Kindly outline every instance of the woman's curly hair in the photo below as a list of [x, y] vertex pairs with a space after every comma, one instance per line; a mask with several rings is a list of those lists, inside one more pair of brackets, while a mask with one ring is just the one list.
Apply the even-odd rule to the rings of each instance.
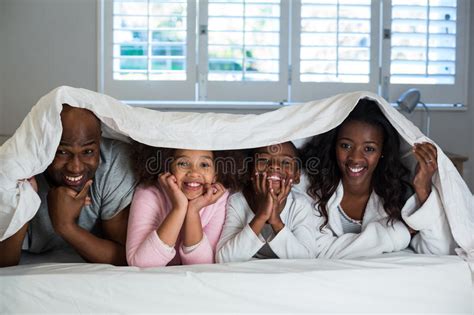
[[[174, 160], [174, 154], [177, 149], [172, 148], [154, 147], [136, 142], [133, 145], [133, 169], [141, 184], [148, 186], [157, 185], [159, 174], [171, 171], [171, 165]], [[239, 150], [224, 150], [220, 151], [212, 151], [217, 180], [233, 193], [240, 188], [238, 176], [238, 171], [243, 167], [239, 164], [244, 161]]]
[[383, 132], [383, 142], [382, 155], [373, 174], [372, 187], [376, 194], [382, 198], [384, 210], [389, 216], [389, 222], [401, 219], [401, 209], [406, 201], [407, 195], [411, 187], [407, 180], [410, 171], [402, 164], [400, 156], [400, 140], [399, 135], [381, 111], [376, 102], [368, 99], [361, 99], [346, 119], [337, 127], [325, 133], [315, 136], [301, 149], [301, 153], [305, 172], [309, 180], [308, 194], [315, 200], [317, 208], [325, 220], [321, 228], [328, 224], [328, 212], [327, 205], [330, 198], [335, 192], [341, 179], [341, 173], [337, 164], [336, 153], [336, 144], [339, 131], [344, 124], [350, 121], [358, 121], [379, 127]]

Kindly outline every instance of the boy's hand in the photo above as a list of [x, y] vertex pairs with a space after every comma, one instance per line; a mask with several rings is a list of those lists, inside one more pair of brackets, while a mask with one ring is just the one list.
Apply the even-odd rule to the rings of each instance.
[[214, 184], [205, 184], [204, 189], [204, 193], [200, 196], [188, 202], [188, 211], [195, 212], [199, 212], [203, 208], [210, 205], [215, 203], [225, 192], [225, 188], [219, 182]]
[[164, 189], [170, 199], [173, 209], [187, 209], [188, 205], [188, 199], [178, 186], [176, 177], [167, 171], [159, 176], [159, 182], [160, 186]]
[[415, 144], [413, 148], [413, 152], [415, 157], [418, 162], [415, 176], [413, 180], [413, 185], [416, 193], [421, 204], [425, 202], [431, 192], [432, 177], [438, 168], [437, 161], [437, 152], [436, 148], [433, 144], [425, 142], [426, 143]]
[[79, 216], [81, 209], [85, 206], [91, 203], [90, 197], [88, 196], [90, 187], [93, 181], [89, 179], [79, 193], [72, 189], [64, 186], [55, 187], [51, 188], [47, 195], [49, 215], [54, 229], [60, 235], [64, 233], [68, 230], [68, 228], [76, 224], [76, 221]]

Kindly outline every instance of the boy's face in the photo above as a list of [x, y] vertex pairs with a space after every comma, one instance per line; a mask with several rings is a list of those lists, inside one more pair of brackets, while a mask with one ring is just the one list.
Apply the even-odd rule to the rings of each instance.
[[94, 114], [87, 110], [65, 106], [61, 114], [61, 120], [63, 128], [62, 136], [53, 161], [47, 168], [47, 174], [51, 182], [55, 186], [66, 186], [78, 192], [81, 191], [87, 181], [93, 178], [100, 161], [100, 143], [101, 133], [100, 124]]
[[256, 149], [255, 156], [254, 173], [257, 172], [262, 175], [266, 173], [267, 180], [271, 181], [271, 186], [275, 193], [279, 193], [283, 179], [287, 183], [291, 178], [294, 184], [299, 183], [300, 177], [300, 172], [297, 160], [297, 153], [294, 147], [291, 143], [287, 142], [281, 144], [264, 147]]
[[216, 177], [213, 155], [212, 151], [192, 150], [183, 150], [179, 149], [174, 152], [173, 161], [171, 165], [171, 172], [176, 178], [178, 186], [185, 195], [189, 201], [201, 196], [204, 192], [204, 185], [215, 183]]

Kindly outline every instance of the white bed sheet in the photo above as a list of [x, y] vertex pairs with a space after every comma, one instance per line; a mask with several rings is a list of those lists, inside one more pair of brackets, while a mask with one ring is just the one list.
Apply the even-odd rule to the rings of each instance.
[[418, 313], [473, 314], [473, 296], [471, 272], [468, 263], [456, 256], [437, 256], [417, 255], [404, 252], [389, 254], [364, 260], [258, 260], [242, 263], [182, 266], [142, 269], [134, 267], [117, 267], [101, 264], [37, 262], [42, 261], [67, 261], [73, 259], [67, 255], [59, 259], [52, 255], [30, 256], [22, 261], [29, 264], [0, 269], [0, 313], [32, 312], [37, 313], [147, 313], [294, 313], [298, 312], [321, 313]]

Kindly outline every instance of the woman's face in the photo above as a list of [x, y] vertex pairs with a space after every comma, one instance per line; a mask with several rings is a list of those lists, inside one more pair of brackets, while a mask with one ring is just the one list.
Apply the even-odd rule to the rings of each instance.
[[173, 163], [171, 165], [171, 173], [176, 177], [178, 186], [190, 201], [200, 196], [204, 193], [204, 185], [214, 183], [216, 179], [215, 169], [213, 155], [212, 151], [190, 150], [182, 150], [178, 149], [174, 153]]
[[343, 182], [350, 185], [363, 185], [370, 188], [372, 176], [382, 155], [384, 136], [381, 128], [364, 122], [356, 121], [350, 121], [343, 124], [338, 133], [336, 144], [336, 155], [337, 163], [341, 173]]

